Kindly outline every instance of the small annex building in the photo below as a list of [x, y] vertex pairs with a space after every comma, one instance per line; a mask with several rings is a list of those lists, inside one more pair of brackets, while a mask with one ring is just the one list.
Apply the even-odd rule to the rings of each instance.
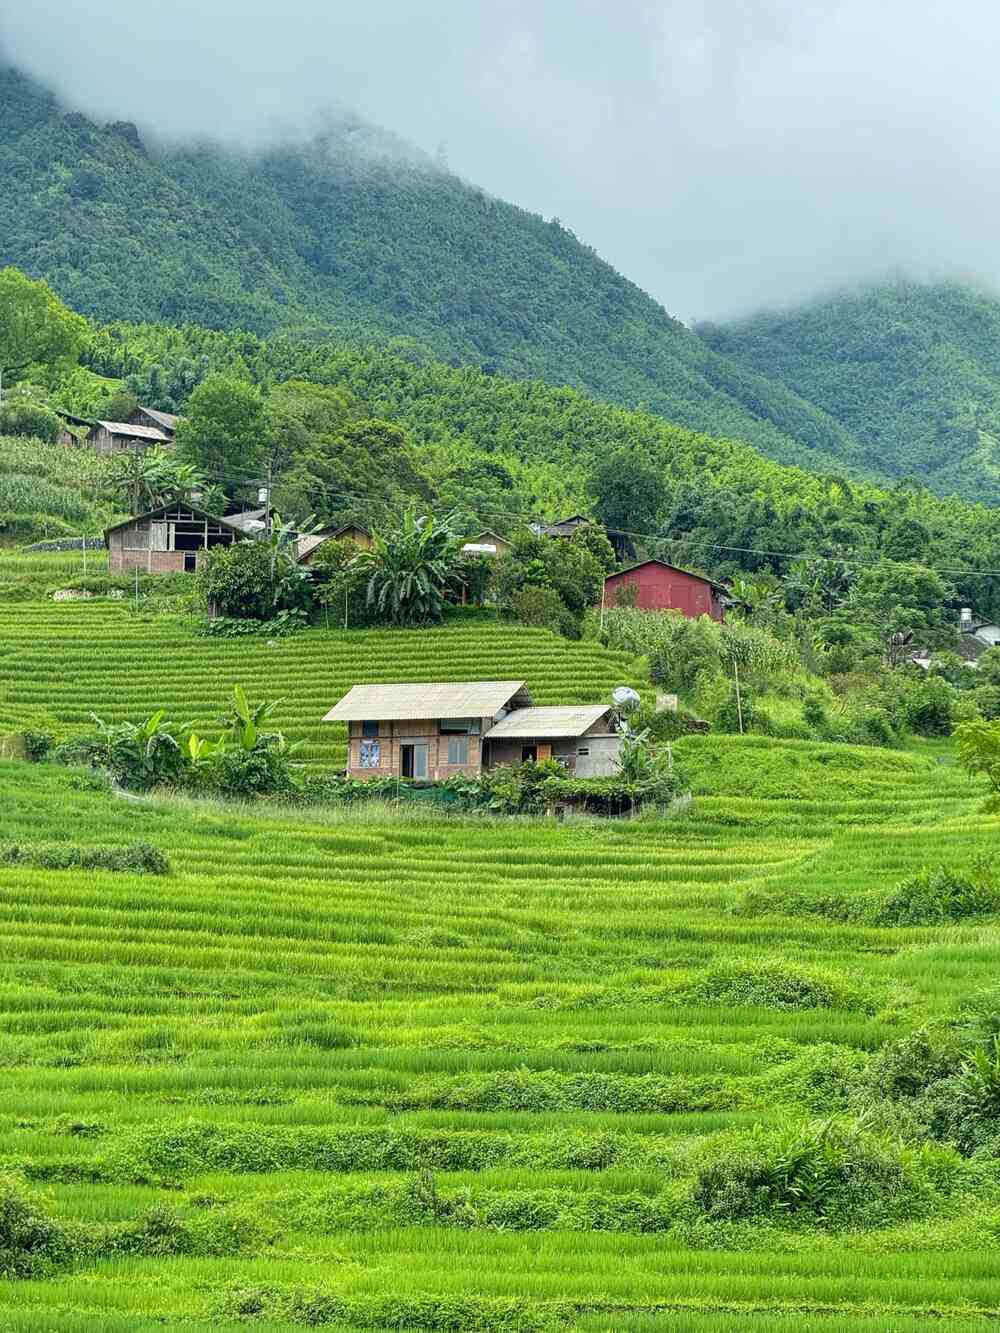
[[719, 622], [724, 620], [726, 589], [708, 578], [678, 568], [658, 559], [650, 559], [607, 576], [604, 582], [604, 603], [606, 607], [628, 605], [649, 611], [675, 610], [690, 618], [706, 615]]
[[613, 726], [610, 706], [598, 704], [568, 707], [535, 708], [524, 681], [471, 681], [356, 685], [324, 716], [324, 721], [348, 724], [348, 776], [355, 778], [393, 777], [421, 781], [439, 781], [457, 775], [475, 775], [501, 764], [515, 764], [530, 759], [556, 759], [578, 776], [600, 776], [614, 774], [621, 741]]

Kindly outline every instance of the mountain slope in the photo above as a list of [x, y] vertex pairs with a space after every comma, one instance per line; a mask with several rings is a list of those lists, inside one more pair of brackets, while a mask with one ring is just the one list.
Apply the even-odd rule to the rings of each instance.
[[147, 149], [131, 125], [95, 126], [79, 114], [63, 114], [50, 95], [13, 70], [0, 71], [0, 261], [46, 277], [74, 307], [102, 319], [156, 319], [262, 332], [293, 330], [319, 336], [329, 328], [361, 341], [415, 338], [441, 360], [565, 384], [626, 405], [641, 405], [679, 424], [752, 443], [774, 458], [822, 470], [872, 472], [876, 462], [842, 425], [763, 375], [720, 356], [559, 225], [487, 196], [380, 133], [351, 119], [338, 121], [309, 143], [240, 154], [205, 145], [167, 152]]
[[933, 489], [1000, 504], [1000, 300], [955, 283], [924, 285], [901, 281], [863, 292], [840, 294], [790, 311], [762, 313], [726, 326], [704, 326], [697, 330], [711, 348], [751, 370], [766, 371], [837, 418], [890, 476], [916, 476]]

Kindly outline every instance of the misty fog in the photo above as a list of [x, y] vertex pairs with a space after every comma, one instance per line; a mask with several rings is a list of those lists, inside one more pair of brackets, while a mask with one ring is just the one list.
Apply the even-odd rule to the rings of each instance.
[[996, 236], [1000, 181], [994, 162], [1000, 137], [1000, 102], [995, 92], [1000, 6], [985, 0], [696, 0], [496, 0], [488, 6], [475, 0], [283, 0], [34, 0], [0, 19], [0, 37], [6, 58], [46, 82], [66, 104], [102, 118], [134, 119], [146, 133], [176, 138], [209, 133], [250, 143], [278, 132], [307, 130], [327, 108], [351, 109], [446, 159], [450, 169], [501, 197], [560, 220], [682, 319], [720, 318], [759, 306], [784, 304], [834, 286], [900, 271], [1000, 281]]

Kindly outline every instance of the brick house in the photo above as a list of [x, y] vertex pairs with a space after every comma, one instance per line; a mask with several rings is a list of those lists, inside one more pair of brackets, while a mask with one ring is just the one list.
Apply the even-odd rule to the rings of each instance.
[[723, 586], [703, 576], [682, 570], [658, 559], [649, 559], [627, 569], [608, 575], [604, 582], [604, 606], [630, 605], [648, 611], [677, 610], [691, 619], [705, 614], [720, 623], [724, 618], [724, 599], [728, 592]]
[[478, 681], [454, 683], [437, 682], [354, 686], [322, 720], [348, 724], [348, 775], [355, 778], [392, 777], [434, 782], [459, 774], [476, 775], [497, 765], [555, 758], [580, 777], [613, 774], [621, 740], [612, 725], [610, 706], [600, 704], [560, 708], [535, 708], [523, 681]]

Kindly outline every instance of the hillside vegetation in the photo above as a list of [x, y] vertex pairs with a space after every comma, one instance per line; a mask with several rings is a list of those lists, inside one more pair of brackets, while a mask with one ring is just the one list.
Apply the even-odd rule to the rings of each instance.
[[724, 326], [702, 326], [698, 331], [712, 349], [752, 370], [773, 376], [835, 417], [890, 477], [916, 476], [939, 493], [953, 492], [992, 504], [1000, 503], [1000, 306], [996, 297], [953, 282], [925, 285], [901, 281], [864, 291], [847, 293], [782, 312], [767, 312]]
[[[140, 621], [129, 615], [127, 602], [0, 603], [0, 732], [36, 728], [64, 737], [93, 728], [92, 712], [110, 721], [135, 720], [162, 706], [176, 722], [193, 722], [210, 733], [238, 683], [255, 696], [283, 700], [272, 721], [301, 746], [294, 757], [308, 766], [343, 766], [346, 759], [346, 729], [341, 725], [324, 724], [321, 717], [354, 683], [475, 679], [526, 680], [538, 705], [604, 702], [617, 684], [639, 684], [629, 658], [592, 642], [570, 643], [549, 631], [476, 620], [432, 630], [351, 631], [316, 629], [285, 638], [237, 640], [199, 638], [189, 624], [168, 615]], [[128, 664], [114, 688], [109, 688], [109, 663]]]
[[0, 70], [0, 262], [49, 279], [59, 294], [79, 311], [104, 319], [159, 320], [265, 333], [292, 329], [318, 339], [332, 330], [359, 343], [402, 339], [449, 363], [475, 365], [518, 378], [540, 378], [651, 411], [696, 430], [744, 439], [782, 460], [862, 472], [876, 465], [843, 427], [784, 387], [717, 354], [563, 227], [495, 199], [436, 167], [410, 147], [352, 119], [334, 122], [316, 140], [246, 155], [207, 146], [165, 152], [141, 141], [133, 125], [95, 126], [79, 113], [65, 113], [47, 92], [12, 69]]
[[[0, 863], [5, 971], [0, 1040], [0, 1152], [18, 1173], [3, 1184], [6, 1215], [17, 1224], [0, 1287], [0, 1321], [12, 1328], [135, 1330], [154, 1326], [446, 1330], [452, 1333], [785, 1329], [828, 1318], [838, 1330], [969, 1330], [1000, 1307], [993, 1255], [997, 1158], [968, 1156], [973, 1136], [990, 1132], [970, 1100], [962, 1117], [933, 1119], [923, 1085], [973, 1095], [960, 1063], [988, 1026], [1000, 946], [995, 915], [957, 924], [878, 926], [811, 915], [793, 904], [864, 892], [886, 899], [925, 865], [961, 867], [996, 841], [964, 778], [922, 759], [840, 747], [768, 745], [798, 782], [793, 791], [754, 793], [764, 756], [738, 740], [688, 740], [681, 748], [702, 793], [686, 818], [618, 823], [497, 822], [420, 814], [297, 812], [113, 799], [97, 778], [53, 766], [0, 763], [0, 840], [22, 848], [17, 866]], [[168, 857], [168, 875], [54, 869], [45, 847], [117, 848], [140, 840]], [[118, 682], [106, 677], [99, 707], [111, 708]]]
[[[439, 502], [474, 511], [484, 525], [508, 532], [531, 513], [549, 518], [602, 505], [601, 467], [610, 461], [627, 527], [641, 527], [641, 541], [671, 559], [718, 575], [762, 571], [785, 577], [795, 557], [818, 558], [829, 577], [885, 557], [913, 558], [948, 571], [964, 600], [984, 615], [1000, 614], [1000, 579], [960, 575], [963, 569], [1000, 570], [1000, 535], [993, 511], [984, 505], [939, 497], [915, 483], [886, 488], [776, 463], [740, 441], [715, 438], [668, 424], [653, 414], [597, 402], [574, 390], [487, 374], [476, 368], [452, 368], [402, 351], [215, 332], [188, 326], [114, 324], [95, 330], [84, 358], [102, 376], [126, 380], [144, 400], [180, 408], [203, 377], [217, 370], [248, 376], [266, 391], [287, 380], [299, 380], [348, 390], [362, 414], [399, 423], [416, 446]], [[629, 477], [650, 467], [657, 474], [659, 497], [653, 515]], [[341, 489], [355, 490], [344, 472]]]

